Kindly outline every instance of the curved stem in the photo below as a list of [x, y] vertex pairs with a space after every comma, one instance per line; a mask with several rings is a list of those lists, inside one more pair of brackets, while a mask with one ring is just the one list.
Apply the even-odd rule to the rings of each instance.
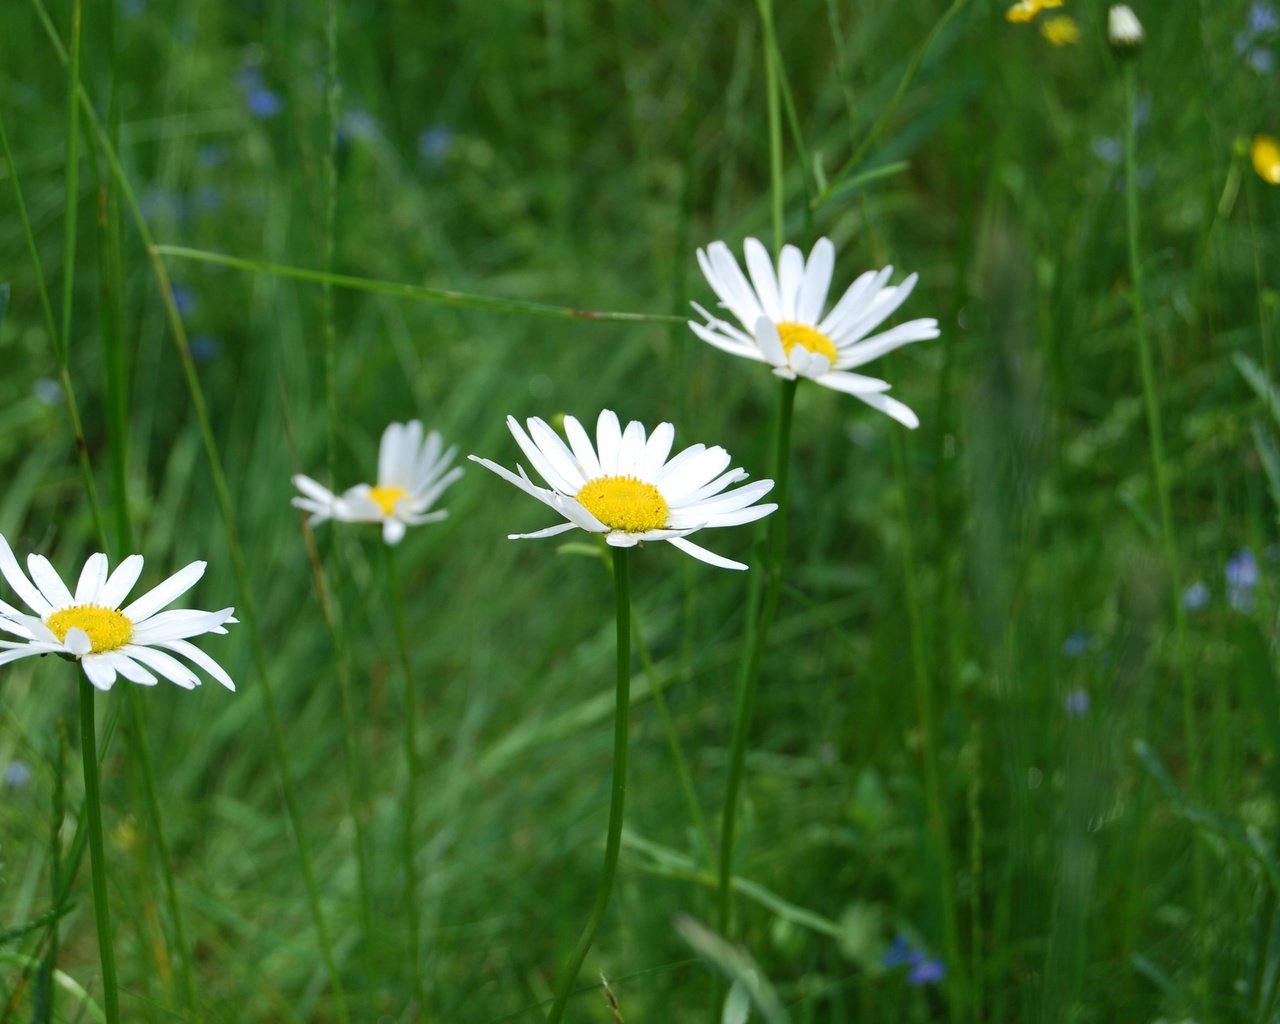
[[101, 812], [94, 705], [95, 690], [83, 675], [79, 681], [79, 694], [82, 760], [85, 791], [84, 806], [88, 824], [93, 895], [103, 981], [105, 1018], [109, 1024], [118, 1024], [120, 1019], [116, 970], [108, 903], [103, 832]]
[[609, 902], [620, 851], [626, 789], [631, 670], [630, 657], [629, 548], [613, 548], [612, 552], [615, 582], [617, 635], [617, 670], [612, 785], [604, 864], [601, 882], [590, 918], [575, 949], [565, 964], [557, 983], [555, 999], [548, 1017], [548, 1024], [560, 1024], [578, 972], [590, 949]]
[[[747, 606], [747, 621], [744, 630], [743, 657], [740, 667], [728, 779], [722, 821], [718, 880], [718, 924], [721, 935], [728, 937], [732, 904], [732, 867], [737, 805], [744, 771], [745, 755], [762, 655], [771, 623], [779, 601], [785, 538], [786, 497], [788, 488], [790, 435], [797, 381], [784, 379], [781, 388], [773, 442], [774, 486], [773, 494], [779, 508], [769, 520], [768, 555], [764, 564], [752, 570]], [[762, 605], [760, 595], [765, 573], [769, 580]]]

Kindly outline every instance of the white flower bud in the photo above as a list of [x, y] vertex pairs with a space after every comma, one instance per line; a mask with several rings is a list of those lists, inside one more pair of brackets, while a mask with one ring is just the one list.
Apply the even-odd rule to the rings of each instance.
[[1141, 23], [1129, 5], [1118, 4], [1110, 7], [1108, 19], [1108, 35], [1110, 46], [1117, 55], [1122, 56], [1130, 55], [1140, 49], [1144, 41], [1144, 33]]

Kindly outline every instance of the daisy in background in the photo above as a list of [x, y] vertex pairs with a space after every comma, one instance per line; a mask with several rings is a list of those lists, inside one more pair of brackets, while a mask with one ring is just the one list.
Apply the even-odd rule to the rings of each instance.
[[471, 454], [472, 459], [560, 513], [568, 521], [530, 534], [511, 534], [510, 539], [547, 538], [575, 528], [604, 536], [609, 545], [625, 549], [646, 541], [666, 541], [688, 554], [717, 567], [744, 570], [747, 566], [709, 551], [686, 538], [702, 528], [739, 525], [760, 519], [778, 508], [773, 504], [754, 504], [774, 487], [773, 480], [760, 480], [730, 491], [730, 486], [748, 478], [742, 468], [729, 469], [731, 458], [723, 448], [695, 444], [668, 459], [674, 440], [673, 424], [662, 422], [648, 435], [643, 424], [632, 420], [623, 431], [615, 413], [605, 409], [598, 416], [595, 446], [578, 420], [568, 415], [563, 419], [568, 444], [540, 417], [527, 419], [528, 433], [513, 416], [506, 419], [512, 434], [534, 468], [551, 487], [539, 487], [530, 480], [522, 466], [517, 465], [518, 475], [487, 459]]
[[429, 511], [441, 494], [463, 474], [461, 468], [448, 468], [458, 452], [456, 446], [444, 451], [441, 437], [435, 430], [423, 437], [422, 422], [415, 420], [404, 424], [391, 422], [385, 430], [380, 443], [376, 485], [358, 484], [337, 495], [306, 475], [297, 474], [291, 479], [301, 494], [292, 499], [292, 505], [312, 514], [309, 521], [312, 525], [331, 519], [347, 522], [382, 523], [384, 541], [390, 545], [399, 544], [407, 527], [439, 521], [447, 517], [447, 510]]
[[207, 562], [196, 560], [126, 606], [119, 607], [140, 577], [144, 562], [142, 555], [129, 555], [108, 575], [108, 560], [103, 553], [92, 554], [84, 564], [73, 594], [46, 558], [32, 553], [27, 561], [30, 578], [22, 571], [5, 538], [0, 534], [0, 574], [35, 615], [28, 615], [0, 600], [0, 632], [18, 637], [20, 642], [0, 641], [0, 665], [34, 655], [55, 654], [78, 660], [89, 682], [102, 691], [109, 690], [119, 676], [141, 685], [156, 685], [156, 673], [189, 690], [200, 684], [200, 676], [172, 655], [181, 655], [233, 692], [236, 687], [225, 669], [187, 639], [205, 633], [226, 634], [226, 624], [236, 622], [231, 606], [217, 611], [178, 609], [160, 611], [190, 589], [203, 576]]
[[903, 304], [916, 284], [917, 275], [911, 274], [898, 286], [887, 286], [893, 267], [867, 272], [856, 279], [824, 317], [823, 313], [835, 263], [835, 248], [828, 238], [820, 238], [806, 262], [798, 247], [785, 245], [776, 272], [764, 244], [750, 237], [743, 243], [749, 280], [726, 244], [718, 240], [696, 254], [702, 271], [721, 304], [741, 323], [740, 328], [693, 304], [706, 323], [688, 322], [702, 340], [732, 354], [769, 364], [777, 376], [787, 379], [807, 378], [832, 389], [848, 393], [913, 429], [919, 420], [908, 407], [884, 394], [891, 388], [887, 382], [850, 371], [910, 342], [937, 338], [939, 333], [936, 319], [912, 320], [876, 335], [870, 333]]

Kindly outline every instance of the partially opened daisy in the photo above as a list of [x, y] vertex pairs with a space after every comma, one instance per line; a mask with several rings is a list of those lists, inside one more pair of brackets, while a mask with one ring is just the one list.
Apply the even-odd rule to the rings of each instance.
[[755, 238], [748, 238], [743, 245], [750, 282], [725, 242], [717, 241], [697, 253], [698, 261], [721, 306], [731, 312], [742, 327], [736, 326], [693, 304], [706, 323], [688, 322], [701, 339], [726, 352], [769, 364], [777, 375], [786, 379], [807, 378], [832, 389], [848, 393], [913, 429], [919, 420], [908, 407], [883, 393], [891, 387], [886, 381], [849, 372], [907, 343], [939, 337], [936, 319], [912, 320], [876, 335], [869, 334], [900, 307], [916, 285], [917, 275], [912, 273], [898, 286], [887, 286], [893, 267], [867, 272], [856, 279], [824, 317], [823, 312], [834, 268], [835, 250], [829, 239], [818, 239], [806, 261], [798, 247], [784, 246], [776, 273], [766, 248]]
[[310, 521], [313, 525], [328, 519], [350, 522], [382, 523], [384, 541], [390, 545], [398, 544], [409, 526], [434, 522], [447, 518], [447, 510], [429, 511], [443, 492], [463, 474], [460, 468], [448, 469], [457, 452], [456, 446], [444, 451], [441, 436], [433, 430], [424, 439], [422, 422], [415, 420], [404, 424], [392, 423], [385, 429], [380, 444], [376, 485], [358, 484], [337, 495], [306, 475], [293, 476], [293, 483], [302, 494], [291, 499], [294, 506], [311, 513]]
[[575, 528], [602, 535], [612, 547], [632, 547], [644, 541], [666, 541], [695, 558], [722, 568], [747, 569], [746, 565], [717, 555], [688, 540], [687, 536], [703, 528], [739, 525], [757, 520], [776, 510], [776, 504], [754, 504], [774, 487], [773, 480], [760, 480], [732, 490], [730, 486], [748, 478], [741, 468], [730, 469], [731, 458], [723, 448], [695, 444], [668, 459], [674, 440], [674, 427], [662, 422], [650, 434], [635, 420], [622, 429], [615, 413], [606, 409], [598, 415], [595, 446], [578, 420], [568, 415], [563, 419], [568, 444], [544, 421], [536, 416], [527, 420], [528, 432], [510, 415], [506, 420], [515, 440], [550, 488], [536, 486], [518, 464], [518, 475], [489, 460], [473, 455], [469, 457], [557, 511], [568, 521], [530, 534], [511, 534], [511, 540], [550, 537]]
[[200, 684], [200, 676], [172, 655], [179, 654], [232, 691], [236, 687], [225, 669], [187, 639], [205, 633], [226, 634], [226, 624], [237, 622], [230, 607], [215, 611], [164, 608], [189, 590], [203, 576], [207, 562], [196, 560], [126, 606], [120, 607], [140, 576], [145, 560], [137, 553], [126, 558], [109, 575], [106, 555], [97, 552], [86, 560], [73, 593], [45, 557], [32, 553], [27, 560], [30, 579], [22, 570], [5, 538], [0, 534], [0, 574], [35, 615], [28, 615], [0, 600], [0, 632], [18, 637], [20, 642], [0, 641], [0, 665], [35, 655], [56, 654], [78, 660], [88, 680], [101, 691], [110, 689], [118, 675], [137, 684], [156, 685], [158, 674], [188, 690]]

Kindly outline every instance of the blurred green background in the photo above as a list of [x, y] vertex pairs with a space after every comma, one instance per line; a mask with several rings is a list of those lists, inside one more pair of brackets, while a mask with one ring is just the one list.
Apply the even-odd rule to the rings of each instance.
[[[912, 433], [844, 395], [802, 386], [797, 403], [785, 591], [762, 676], [738, 850], [740, 940], [795, 1021], [1276, 1021], [1279, 993], [1275, 506], [1261, 455], [1277, 426], [1232, 362], [1241, 355], [1276, 380], [1278, 194], [1249, 164], [1249, 139], [1280, 130], [1276, 11], [1270, 3], [1137, 4], [1148, 38], [1135, 66], [1142, 256], [1179, 556], [1178, 590], [1163, 555], [1133, 317], [1125, 233], [1122, 74], [1106, 43], [1106, 5], [1073, 1], [1022, 26], [992, 2], [798, 0], [773, 12], [792, 118], [784, 124], [786, 240], [837, 242], [835, 288], [884, 263], [921, 276], [902, 317], [937, 316], [943, 335], [874, 364], [923, 423]], [[327, 525], [316, 535], [349, 643], [359, 780], [348, 786], [336, 658], [321, 618], [289, 475], [300, 470], [340, 488], [371, 476], [385, 423], [418, 417], [466, 452], [515, 463], [505, 415], [674, 421], [678, 445], [722, 443], [754, 477], [766, 475], [774, 379], [699, 342], [682, 323], [543, 318], [334, 289], [336, 474], [326, 469], [325, 292], [315, 282], [165, 257], [225, 472], [336, 953], [356, 1020], [534, 1021], [594, 896], [608, 796], [613, 627], [603, 564], [555, 541], [508, 543], [554, 518], [475, 466], [447, 494], [448, 521], [411, 531], [401, 547], [424, 769], [418, 818], [427, 1009], [411, 1006], [400, 876], [402, 692], [377, 529]], [[587, 309], [682, 315], [711, 300], [694, 248], [772, 234], [763, 32], [755, 5], [736, 3], [115, 0], [83, 10], [82, 85], [104, 124], [118, 121], [119, 161], [155, 242], [322, 270], [330, 235], [338, 274]], [[240, 684], [140, 694], [204, 1021], [332, 1021], [333, 1009], [281, 796], [248, 629], [200, 642]], [[633, 600], [652, 673], [637, 670], [627, 831], [618, 889], [582, 982], [604, 971], [626, 1021], [718, 1020], [713, 970], [672, 924], [677, 914], [712, 921], [711, 865], [679, 790], [649, 685], [663, 685], [706, 817], [715, 822], [722, 799], [745, 580], [653, 544], [634, 558]], [[112, 442], [127, 442], [126, 501], [150, 586], [189, 559], [210, 561], [193, 607], [242, 606], [200, 432], [148, 253], [125, 208], [118, 258], [108, 242], [120, 189], [100, 140], [81, 118], [70, 374], [105, 512], [121, 493], [109, 470]], [[69, 577], [98, 542], [12, 184], [16, 173], [55, 311], [64, 281], [69, 78], [33, 0], [0, 6], [0, 112], [14, 161], [0, 166], [0, 276], [12, 286], [0, 340], [0, 528], [16, 552], [43, 551]], [[42, 928], [10, 935], [50, 910], [55, 790], [65, 774], [64, 852], [81, 798], [73, 744], [58, 741], [74, 714], [74, 669], [42, 659], [0, 670], [0, 1021], [96, 1019], [61, 981], [51, 1010], [36, 993]], [[120, 715], [102, 771], [125, 1020], [188, 1020], [132, 719]], [[97, 998], [98, 966], [86, 864], [61, 927], [59, 969]], [[352, 815], [366, 826], [376, 933], [362, 929]], [[114, 437], [106, 395], [111, 351], [123, 352], [128, 430]], [[1052, 46], [1040, 26], [1064, 13], [1081, 29], [1075, 45]], [[569, 1020], [613, 1020], [596, 991], [571, 1003]], [[715, 551], [750, 559], [752, 528], [716, 535]], [[929, 828], [926, 752], [937, 764], [942, 831]], [[943, 981], [911, 984], [911, 957], [942, 960]], [[71, 38], [71, 4], [47, 12], [58, 38]], [[104, 727], [128, 698], [122, 682], [100, 704]], [[1193, 737], [1183, 723], [1182, 668], [1190, 685]]]

